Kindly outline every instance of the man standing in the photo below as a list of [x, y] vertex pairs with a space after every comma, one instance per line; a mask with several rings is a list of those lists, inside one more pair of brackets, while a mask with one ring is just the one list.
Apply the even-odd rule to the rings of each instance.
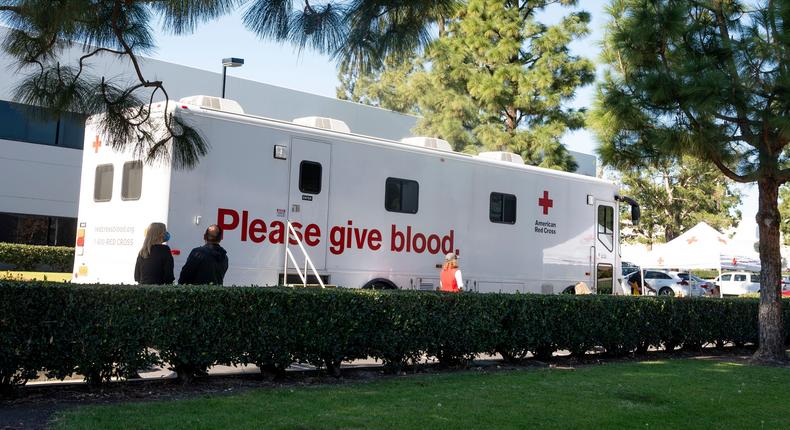
[[207, 284], [222, 285], [225, 274], [228, 268], [228, 259], [226, 250], [219, 245], [223, 237], [223, 231], [218, 225], [211, 225], [207, 229], [204, 235], [205, 245], [193, 249], [190, 253], [184, 266], [181, 271], [178, 282], [180, 284], [209, 285]]

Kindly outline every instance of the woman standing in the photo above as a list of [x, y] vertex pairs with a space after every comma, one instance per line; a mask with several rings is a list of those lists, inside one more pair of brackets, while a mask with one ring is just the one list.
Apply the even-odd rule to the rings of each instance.
[[463, 283], [461, 271], [458, 268], [457, 255], [452, 252], [446, 255], [444, 264], [440, 276], [440, 291], [459, 293], [463, 287]]
[[134, 280], [140, 284], [172, 284], [174, 280], [174, 264], [170, 249], [164, 242], [169, 241], [169, 234], [166, 230], [165, 224], [156, 222], [150, 224], [146, 231], [144, 243], [138, 254], [135, 267]]

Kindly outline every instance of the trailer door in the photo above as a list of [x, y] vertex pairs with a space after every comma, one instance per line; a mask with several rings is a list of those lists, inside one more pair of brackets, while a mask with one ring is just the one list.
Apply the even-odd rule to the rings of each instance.
[[615, 234], [615, 203], [606, 201], [596, 203], [596, 233], [594, 261], [595, 267], [594, 271], [595, 275], [595, 291], [599, 294], [612, 294], [616, 277], [614, 273], [615, 263], [615, 252], [617, 248], [617, 238]]
[[[309, 256], [317, 270], [325, 270], [326, 262], [326, 248], [325, 241], [328, 236], [327, 225], [328, 205], [330, 188], [329, 175], [331, 155], [331, 146], [327, 143], [296, 138], [291, 139], [290, 187], [288, 217], [296, 229], [304, 239], [303, 243]], [[320, 231], [318, 239], [308, 233], [315, 230], [316, 225]], [[294, 249], [296, 255], [301, 254]]]

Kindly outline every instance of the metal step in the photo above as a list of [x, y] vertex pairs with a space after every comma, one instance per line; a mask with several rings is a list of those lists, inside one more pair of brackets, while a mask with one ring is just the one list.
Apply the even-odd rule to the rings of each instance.
[[[321, 284], [307, 284], [305, 285], [300, 283], [298, 284], [286, 284], [285, 287], [300, 288], [321, 288]], [[324, 287], [327, 288], [337, 288], [337, 285], [325, 284]]]

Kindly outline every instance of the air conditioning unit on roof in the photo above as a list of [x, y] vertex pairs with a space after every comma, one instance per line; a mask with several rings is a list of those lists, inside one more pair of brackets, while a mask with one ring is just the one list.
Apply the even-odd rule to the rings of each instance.
[[482, 159], [499, 161], [512, 163], [521, 165], [525, 164], [522, 157], [519, 155], [511, 152], [501, 151], [492, 151], [490, 152], [482, 152], [477, 155], [477, 157]]
[[226, 112], [240, 114], [244, 114], [244, 110], [239, 103], [233, 100], [220, 98], [215, 96], [196, 95], [183, 98], [179, 100], [179, 103], [197, 106], [204, 108]]
[[418, 137], [413, 137], [405, 138], [401, 139], [401, 143], [414, 146], [452, 152], [452, 148], [450, 144], [445, 140], [437, 138], [431, 137], [424, 137], [420, 136]]
[[295, 118], [292, 122], [300, 125], [346, 133], [350, 133], [350, 130], [346, 123], [340, 120], [330, 118], [314, 116]]

